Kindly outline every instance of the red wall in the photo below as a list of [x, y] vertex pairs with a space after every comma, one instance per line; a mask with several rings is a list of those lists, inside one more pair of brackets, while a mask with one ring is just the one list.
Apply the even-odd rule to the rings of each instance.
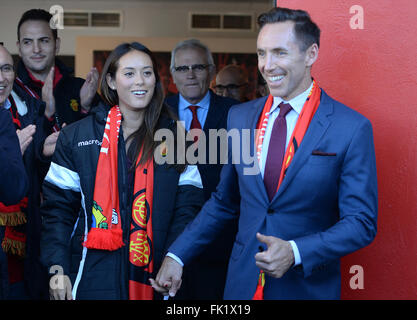
[[[278, 6], [307, 10], [322, 31], [319, 59], [313, 67], [313, 75], [328, 94], [363, 114], [373, 123], [378, 175], [379, 201], [378, 232], [373, 244], [342, 259], [342, 299], [417, 299], [417, 88], [417, 2], [413, 0], [379, 1], [369, 0], [277, 0]], [[348, 273], [352, 265], [359, 265], [363, 267], [364, 289], [351, 289], [349, 283], [354, 274]], [[350, 12], [350, 8], [355, 5], [362, 6], [364, 14], [364, 29], [350, 29], [350, 20], [355, 14]]]

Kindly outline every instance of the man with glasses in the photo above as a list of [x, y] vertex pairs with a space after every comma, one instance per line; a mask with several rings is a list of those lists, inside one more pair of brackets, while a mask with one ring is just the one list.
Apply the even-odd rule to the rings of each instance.
[[[22, 159], [22, 155], [19, 144], [10, 113], [6, 110], [5, 105], [12, 90], [14, 78], [13, 61], [11, 56], [1, 43], [0, 48], [0, 152], [1, 156], [0, 161], [0, 178], [2, 183], [0, 183], [0, 201], [4, 207], [14, 205], [20, 202], [25, 195], [28, 187], [28, 181]], [[9, 282], [8, 261], [6, 253], [0, 249], [0, 300], [8, 298], [9, 288]], [[7, 218], [0, 211], [0, 242], [3, 240], [6, 228], [4, 219]]]
[[[20, 201], [25, 195], [28, 186], [26, 173], [23, 166], [22, 157], [16, 133], [13, 127], [11, 117], [4, 106], [12, 90], [14, 77], [13, 62], [12, 58], [8, 51], [3, 47], [3, 43], [0, 43], [0, 151], [1, 153], [0, 178], [2, 182], [0, 185], [0, 201], [8, 205], [14, 204]], [[0, 289], [0, 298], [2, 293]]]
[[216, 77], [216, 84], [214, 87], [216, 94], [224, 97], [228, 97], [244, 102], [248, 101], [246, 96], [246, 92], [248, 85], [248, 77], [245, 71], [241, 66], [230, 64], [222, 68], [218, 73]]
[[[210, 129], [226, 129], [228, 111], [231, 106], [240, 102], [236, 100], [218, 96], [209, 89], [210, 83], [214, 77], [216, 70], [211, 52], [206, 45], [195, 39], [190, 39], [178, 43], [172, 51], [170, 70], [179, 94], [167, 97], [166, 101], [178, 114], [180, 120], [185, 122], [185, 130], [201, 129], [206, 138], [206, 164], [197, 163], [202, 180], [205, 197], [207, 201], [215, 190], [220, 178], [220, 173], [222, 166], [220, 159], [221, 151], [218, 143], [217, 148], [217, 156], [216, 163], [209, 163], [209, 149], [208, 138]], [[196, 261], [188, 266], [185, 272], [182, 292], [177, 297], [183, 299], [222, 299], [223, 295], [228, 260], [236, 232], [237, 226], [231, 224], [228, 228], [228, 232], [218, 238], [214, 246], [202, 253]]]

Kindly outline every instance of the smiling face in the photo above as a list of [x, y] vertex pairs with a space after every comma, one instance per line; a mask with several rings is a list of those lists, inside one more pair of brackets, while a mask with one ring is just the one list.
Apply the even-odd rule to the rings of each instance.
[[[179, 72], [174, 70], [172, 74], [173, 76], [173, 80], [179, 92], [186, 100], [192, 104], [197, 103], [202, 100], [209, 90], [210, 82], [214, 76], [213, 66], [209, 66], [202, 70], [189, 70], [185, 72]], [[208, 65], [207, 57], [204, 51], [200, 48], [186, 47], [177, 51], [175, 55], [175, 67], [199, 65]]]
[[131, 50], [120, 58], [118, 62], [118, 67], [114, 77], [112, 79], [108, 73], [106, 80], [110, 88], [117, 91], [119, 106], [123, 114], [123, 110], [138, 111], [142, 111], [147, 107], [153, 96], [155, 88], [156, 80], [152, 60], [146, 53], [136, 50]]
[[13, 60], [11, 56], [7, 50], [0, 44], [0, 105], [3, 105], [5, 101], [11, 93], [13, 87], [13, 83], [15, 75], [13, 68]]
[[54, 64], [55, 60], [55, 55], [59, 52], [60, 42], [59, 38], [55, 39], [48, 23], [44, 21], [36, 20], [28, 20], [21, 25], [19, 31], [20, 39], [17, 43], [19, 54], [26, 68], [36, 77], [40, 80], [45, 80], [46, 77], [50, 69]]
[[280, 97], [287, 101], [295, 97], [305, 91], [311, 85], [311, 67], [318, 57], [318, 49], [317, 44], [313, 44], [305, 51], [301, 51], [299, 41], [296, 37], [294, 30], [294, 22], [288, 21], [268, 24], [262, 27], [258, 36], [257, 44], [258, 64], [259, 70], [266, 81], [272, 96]]

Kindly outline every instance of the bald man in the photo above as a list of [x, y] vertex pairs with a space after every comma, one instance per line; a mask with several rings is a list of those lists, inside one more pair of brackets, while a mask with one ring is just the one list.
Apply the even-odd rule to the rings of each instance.
[[[39, 254], [40, 218], [39, 210], [40, 200], [40, 189], [43, 177], [42, 170], [46, 165], [41, 158], [41, 153], [45, 156], [52, 155], [58, 133], [50, 135], [46, 141], [47, 135], [51, 130], [45, 117], [45, 103], [34, 98], [27, 94], [24, 89], [15, 83], [15, 71], [11, 55], [4, 47], [0, 45], [0, 113], [8, 122], [1, 120], [1, 141], [0, 145], [2, 158], [0, 168], [2, 185], [20, 196], [14, 196], [14, 201], [3, 197], [3, 188], [0, 188], [3, 204], [0, 208], [0, 239], [4, 244], [0, 250], [0, 258], [1, 262], [0, 273], [1, 282], [0, 295], [3, 299], [47, 299], [47, 274], [43, 270], [38, 258]], [[19, 168], [13, 171], [5, 168], [13, 162], [19, 162]], [[7, 215], [11, 212], [17, 212], [16, 217]], [[23, 190], [19, 191], [21, 186], [17, 187], [16, 184], [24, 184]], [[15, 160], [9, 160], [5, 158], [13, 156]], [[52, 148], [47, 147], [50, 141], [52, 144]], [[15, 204], [18, 210], [14, 207], [8, 207]], [[10, 138], [2, 138], [7, 134]], [[50, 151], [49, 155], [46, 150]], [[24, 196], [24, 200], [20, 201]]]
[[216, 84], [214, 88], [216, 93], [217, 94], [224, 97], [229, 97], [237, 100], [241, 102], [244, 102], [248, 100], [246, 97], [246, 92], [248, 81], [248, 77], [244, 69], [238, 65], [230, 64], [222, 68], [218, 73], [216, 77]]

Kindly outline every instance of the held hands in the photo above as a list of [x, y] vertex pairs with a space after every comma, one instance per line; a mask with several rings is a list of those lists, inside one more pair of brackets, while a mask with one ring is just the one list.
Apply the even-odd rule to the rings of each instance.
[[22, 156], [31, 142], [32, 142], [33, 138], [34, 133], [35, 135], [36, 130], [36, 126], [32, 124], [22, 129], [17, 129], [16, 132], [19, 141], [20, 147], [22, 154]]
[[[277, 278], [282, 277], [285, 273], [294, 263], [294, 254], [290, 243], [281, 239], [271, 236], [267, 236], [257, 233], [257, 239], [261, 242], [267, 244], [267, 250], [263, 252], [260, 252], [255, 255], [256, 265], [270, 276]], [[150, 279], [152, 287], [158, 292], [164, 295], [175, 296], [181, 285], [182, 280], [181, 279], [183, 269], [181, 265], [173, 259], [166, 256], [157, 275], [156, 280]]]
[[259, 241], [267, 245], [267, 251], [259, 252], [255, 255], [256, 265], [267, 274], [272, 277], [281, 278], [285, 273], [294, 263], [294, 256], [291, 244], [287, 241], [285, 241], [279, 238], [271, 236], [267, 236], [257, 233], [256, 236]]
[[165, 257], [165, 258], [155, 280], [154, 279], [150, 279], [151, 284], [154, 290], [164, 295], [169, 295], [170, 297], [174, 297], [180, 288], [182, 282], [181, 278], [183, 270], [183, 267], [177, 262], [173, 259], [169, 257]]
[[99, 73], [95, 67], [93, 67], [87, 75], [86, 79], [81, 89], [80, 90], [80, 100], [81, 106], [84, 110], [89, 111], [90, 107], [98, 88], [98, 85]]
[[53, 93], [54, 68], [55, 67], [51, 67], [44, 84], [42, 88], [42, 99], [46, 104], [45, 112], [44, 113], [47, 118], [51, 118], [55, 113], [55, 99]]

